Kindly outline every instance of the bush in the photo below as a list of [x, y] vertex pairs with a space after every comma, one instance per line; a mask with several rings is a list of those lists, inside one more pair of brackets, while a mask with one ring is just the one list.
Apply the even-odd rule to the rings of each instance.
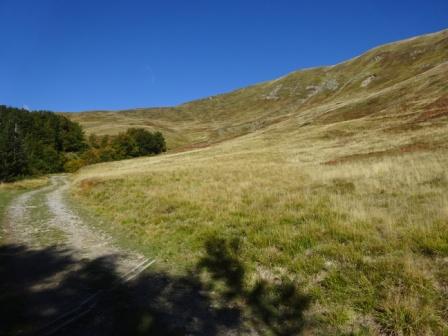
[[132, 156], [142, 156], [154, 154], [158, 154], [166, 151], [166, 146], [165, 141], [162, 134], [159, 132], [152, 133], [143, 129], [137, 129], [133, 128], [128, 130], [125, 134], [128, 138], [129, 137], [133, 147], [129, 155]]
[[81, 155], [81, 159], [85, 165], [103, 162], [133, 158], [143, 156], [159, 154], [166, 151], [166, 142], [161, 132], [150, 132], [143, 129], [132, 128], [124, 132], [120, 133], [114, 137], [104, 136], [100, 138], [94, 135], [89, 136], [89, 142], [90, 148]]
[[79, 155], [75, 153], [70, 153], [65, 157], [64, 170], [65, 171], [71, 173], [75, 172], [81, 168], [86, 165], [85, 161], [79, 157]]

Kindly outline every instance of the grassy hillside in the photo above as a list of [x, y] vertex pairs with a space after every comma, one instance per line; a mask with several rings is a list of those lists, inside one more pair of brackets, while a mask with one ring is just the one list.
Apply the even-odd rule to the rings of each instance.
[[[241, 264], [243, 293], [253, 292], [260, 283], [272, 285], [292, 280], [311, 302], [303, 315], [303, 333], [308, 334], [405, 335], [447, 335], [448, 329], [448, 154], [448, 31], [437, 33], [377, 48], [359, 57], [336, 66], [300, 71], [279, 79], [228, 94], [190, 103], [171, 109], [86, 113], [74, 116], [92, 132], [107, 133], [134, 124], [165, 128], [173, 148], [197, 147], [216, 142], [213, 146], [155, 157], [88, 166], [75, 176], [74, 197], [105, 222], [104, 229], [146, 254], [158, 257], [163, 267], [174, 273], [184, 273], [192, 270], [212, 249], [209, 242], [215, 242]], [[217, 301], [222, 303], [226, 286], [236, 282], [214, 281], [211, 285]], [[244, 307], [251, 298], [236, 296], [229, 304]]]
[[[396, 123], [403, 124], [424, 122], [424, 118], [418, 119], [419, 113], [424, 113], [431, 102], [443, 96], [446, 104], [447, 84], [445, 78], [448, 55], [448, 30], [438, 33], [424, 36], [376, 48], [355, 59], [330, 67], [324, 67], [298, 71], [281, 78], [232, 92], [195, 101], [171, 108], [142, 109], [114, 112], [110, 111], [67, 114], [71, 118], [81, 123], [88, 132], [99, 134], [115, 134], [129, 127], [137, 126], [160, 130], [166, 135], [169, 149], [199, 147], [252, 132], [286, 120], [295, 128], [304, 124], [329, 123], [365, 117], [393, 119]], [[295, 117], [299, 117], [298, 124]]]

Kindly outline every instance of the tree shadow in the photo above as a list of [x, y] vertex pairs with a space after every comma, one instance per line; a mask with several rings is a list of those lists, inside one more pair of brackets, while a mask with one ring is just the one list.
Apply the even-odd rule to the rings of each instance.
[[[266, 333], [278, 335], [299, 333], [303, 323], [303, 311], [308, 307], [309, 299], [298, 292], [296, 287], [289, 283], [271, 284], [260, 282], [248, 290], [244, 284], [245, 269], [237, 257], [238, 246], [220, 239], [211, 239], [206, 243], [205, 254], [194, 270], [183, 276], [175, 276], [159, 271], [147, 271], [131, 281], [125, 281], [117, 271], [116, 261], [118, 256], [112, 255], [91, 260], [77, 260], [73, 251], [54, 247], [34, 249], [19, 245], [0, 245], [0, 335], [204, 335]], [[211, 294], [212, 282], [222, 282], [226, 289], [218, 296]], [[247, 316], [255, 322], [256, 328], [246, 323]], [[204, 273], [208, 274], [209, 281], [204, 280]]]
[[240, 243], [239, 239], [228, 240], [212, 237], [205, 244], [206, 253], [198, 264], [198, 272], [205, 270], [210, 274], [212, 281], [212, 286], [217, 282], [222, 284], [221, 289], [221, 297], [230, 305], [240, 302], [249, 312], [248, 317], [253, 321], [252, 325], [259, 334], [288, 335], [295, 335], [301, 332], [305, 324], [304, 313], [308, 308], [311, 302], [310, 297], [302, 293], [294, 282], [285, 278], [275, 282], [269, 282], [265, 280], [258, 280], [251, 286], [245, 283], [245, 266], [239, 259], [240, 251]]

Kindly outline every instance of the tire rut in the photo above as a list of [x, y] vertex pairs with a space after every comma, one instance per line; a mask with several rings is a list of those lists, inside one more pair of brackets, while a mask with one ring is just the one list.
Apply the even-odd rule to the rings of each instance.
[[[58, 333], [90, 312], [90, 319], [102, 319], [102, 311], [91, 312], [100, 299], [104, 300], [117, 286], [124, 286], [136, 277], [154, 262], [135, 252], [123, 250], [114, 243], [111, 237], [91, 227], [70, 207], [66, 197], [70, 184], [68, 177], [64, 175], [50, 176], [50, 185], [22, 194], [14, 199], [6, 211], [4, 230], [5, 244], [2, 249], [9, 252], [0, 256], [4, 265], [0, 265], [0, 274], [8, 279], [1, 290], [14, 298], [11, 302], [27, 301], [22, 307], [20, 318], [24, 321], [21, 325], [33, 325], [29, 331], [22, 330], [17, 334], [30, 335], [38, 334], [47, 335]], [[89, 330], [80, 325], [82, 335]], [[58, 236], [51, 236], [52, 232], [59, 232]], [[37, 259], [30, 263], [29, 258]], [[39, 239], [43, 236], [47, 239]]]
[[[65, 237], [64, 242], [46, 242], [47, 246], [56, 246], [60, 249], [72, 250], [75, 258], [80, 260], [102, 258], [108, 260], [115, 265], [119, 274], [125, 274], [142, 261], [146, 257], [132, 251], [126, 251], [117, 246], [109, 236], [103, 232], [92, 228], [69, 206], [66, 197], [70, 184], [68, 177], [64, 175], [50, 176], [50, 185], [22, 194], [15, 199], [7, 210], [6, 217], [5, 234], [8, 242], [24, 244], [30, 247], [42, 247], [40, 243], [35, 240], [33, 236], [40, 230], [44, 235], [46, 231], [52, 228], [64, 233]], [[36, 206], [47, 208], [50, 218], [43, 221], [32, 217], [32, 211], [34, 207], [30, 205], [44, 193], [45, 202]]]

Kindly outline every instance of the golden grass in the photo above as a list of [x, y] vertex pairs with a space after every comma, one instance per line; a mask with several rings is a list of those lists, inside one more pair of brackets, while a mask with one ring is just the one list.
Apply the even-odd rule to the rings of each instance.
[[[423, 113], [427, 112], [425, 107], [448, 91], [446, 83], [446, 75], [448, 68], [448, 30], [376, 48], [356, 58], [334, 66], [301, 70], [275, 80], [255, 85], [228, 93], [190, 102], [176, 107], [136, 109], [116, 112], [102, 111], [83, 113], [66, 113], [68, 117], [81, 123], [88, 133], [94, 133], [98, 135], [119, 133], [131, 127], [140, 127], [161, 131], [166, 136], [168, 148], [178, 150], [212, 144], [257, 131], [278, 123], [286, 122], [294, 126], [352, 120], [366, 116], [373, 116], [386, 119], [395, 118], [396, 126], [415, 123], [417, 118]], [[361, 85], [365, 80], [374, 75], [374, 80], [366, 87]]]
[[[74, 197], [106, 223], [102, 226], [124, 242], [162, 261], [162, 266], [175, 273], [189, 271], [204, 255], [204, 244], [213, 236], [229, 241], [239, 240], [241, 248], [238, 255], [246, 270], [245, 285], [249, 288], [260, 279], [275, 283], [286, 277], [299, 285], [314, 301], [306, 315], [306, 327], [310, 334], [446, 335], [448, 331], [448, 148], [448, 116], [440, 111], [444, 106], [437, 103], [437, 113], [433, 114], [434, 102], [442, 102], [448, 91], [446, 79], [448, 31], [377, 48], [360, 57], [333, 67], [307, 70], [232, 93], [190, 103], [174, 108], [76, 115], [80, 121], [96, 123], [93, 132], [109, 117], [115, 126], [152, 122], [151, 127], [165, 129], [172, 148], [221, 142], [213, 146], [153, 157], [101, 164], [83, 168], [74, 178]], [[336, 79], [341, 85], [335, 90], [326, 89], [314, 95], [309, 94], [308, 85], [331, 83], [330, 79]], [[359, 88], [365, 77], [374, 72], [378, 77], [366, 88]], [[279, 97], [266, 99], [271, 94]]]
[[46, 185], [48, 182], [48, 177], [40, 177], [36, 178], [31, 178], [9, 183], [0, 183], [0, 191], [3, 190], [15, 190], [32, 189], [40, 187]]
[[[448, 157], [446, 148], [382, 156], [374, 156], [334, 165], [322, 164], [329, 159], [358, 152], [361, 148], [366, 152], [395, 148], [412, 140], [407, 133], [393, 137], [373, 128], [368, 135], [355, 133], [341, 145], [341, 139], [322, 136], [337, 128], [340, 132], [357, 131], [356, 122], [347, 126], [336, 124], [324, 127], [310, 127], [305, 133], [291, 132], [278, 136], [278, 126], [212, 147], [191, 152], [96, 165], [83, 169], [75, 178], [77, 199], [111, 225], [107, 229], [149, 255], [156, 256], [173, 272], [181, 272], [192, 267], [203, 254], [203, 244], [211, 235], [226, 239], [242, 238], [240, 257], [248, 271], [247, 286], [261, 278], [273, 281], [284, 276], [292, 278], [314, 298], [314, 304], [307, 316], [310, 330], [325, 330], [330, 333], [444, 334], [448, 329], [446, 312], [447, 294], [445, 277], [448, 273]], [[446, 127], [416, 130], [413, 137], [443, 141]]]

